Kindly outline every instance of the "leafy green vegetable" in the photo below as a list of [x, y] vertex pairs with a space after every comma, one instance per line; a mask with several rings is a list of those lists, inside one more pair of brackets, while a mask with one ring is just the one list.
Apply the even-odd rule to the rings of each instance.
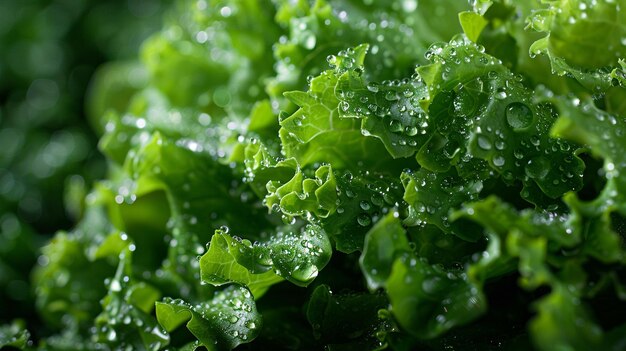
[[10, 325], [7, 325], [0, 327], [0, 348], [8, 347], [25, 348], [29, 343], [30, 338], [30, 334], [28, 330], [24, 329], [23, 323], [14, 322]]
[[[35, 274], [37, 307], [48, 326], [34, 341], [42, 349], [126, 349], [167, 350], [292, 349], [365, 350], [523, 349], [554, 350], [620, 349], [624, 344], [626, 200], [626, 135], [623, 13], [626, 1], [538, 1], [482, 0], [470, 2], [414, 1], [180, 1], [171, 10], [162, 29], [144, 43], [138, 62], [110, 65], [98, 74], [91, 108], [103, 133], [98, 146], [109, 162], [109, 175], [90, 190], [76, 185], [68, 198], [87, 193], [84, 203], [74, 208], [81, 217], [74, 230], [59, 232], [43, 250]], [[30, 348], [28, 332], [19, 324], [6, 326], [6, 345]], [[125, 83], [120, 77], [136, 71], [135, 78]]]
[[297, 285], [306, 286], [317, 276], [319, 271], [328, 263], [331, 253], [331, 245], [323, 229], [318, 226], [310, 224], [299, 229], [287, 227], [281, 228], [266, 242], [253, 244], [248, 240], [230, 236], [222, 231], [216, 232], [212, 237], [208, 252], [200, 258], [200, 262], [203, 281], [216, 285], [221, 285], [227, 282], [235, 282], [246, 285], [250, 288], [256, 297], [261, 295], [269, 286], [282, 280], [281, 277]]
[[201, 345], [211, 350], [231, 349], [256, 337], [262, 325], [262, 321], [257, 312], [251, 293], [246, 288], [233, 285], [219, 292], [210, 300], [194, 306], [179, 300], [166, 299], [162, 302], [158, 302], [156, 306], [156, 313], [158, 321], [166, 330], [171, 331], [175, 329], [183, 323], [187, 322], [186, 326], [193, 335], [197, 338]]

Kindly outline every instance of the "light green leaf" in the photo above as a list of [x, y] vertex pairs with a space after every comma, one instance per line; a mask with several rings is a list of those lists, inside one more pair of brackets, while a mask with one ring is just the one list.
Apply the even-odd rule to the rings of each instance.
[[257, 298], [261, 297], [270, 286], [284, 280], [271, 270], [259, 271], [249, 269], [237, 262], [238, 248], [247, 248], [254, 253], [258, 251], [246, 246], [245, 243], [240, 243], [228, 235], [218, 230], [212, 237], [208, 250], [200, 259], [201, 279], [205, 282], [213, 285], [218, 286], [232, 282], [239, 283], [248, 287], [253, 295]]
[[257, 311], [255, 302], [249, 290], [244, 287], [236, 285], [232, 285], [219, 291], [208, 301], [193, 305], [180, 300], [165, 299], [161, 302], [156, 302], [156, 314], [159, 322], [169, 333], [178, 328], [181, 324], [186, 323], [187, 328], [198, 340], [203, 346], [212, 351], [233, 349], [241, 344], [250, 342], [258, 335], [262, 325], [262, 320], [260, 315]]
[[482, 236], [482, 232], [477, 232], [475, 228], [459, 226], [448, 218], [450, 211], [461, 206], [464, 202], [477, 199], [483, 185], [480, 179], [464, 179], [458, 176], [455, 170], [445, 173], [434, 173], [423, 168], [415, 172], [405, 172], [400, 176], [405, 189], [404, 199], [409, 205], [411, 210], [410, 215], [405, 221], [408, 225], [418, 225], [431, 224], [436, 226], [444, 232], [453, 234], [465, 240], [476, 241]]
[[475, 12], [470, 11], [467, 11], [459, 13], [459, 20], [464, 32], [468, 39], [476, 43], [482, 31], [488, 23], [481, 15]]
[[247, 285], [257, 298], [270, 286], [282, 280], [281, 277], [297, 285], [306, 286], [312, 282], [317, 276], [319, 271], [329, 262], [332, 251], [329, 240], [322, 228], [311, 223], [299, 229], [287, 227], [278, 229], [266, 242], [258, 242], [252, 243], [248, 240], [236, 239], [219, 230], [213, 236], [208, 252], [200, 258], [201, 274], [203, 281], [216, 285], [221, 285], [228, 282], [235, 282]]
[[531, 322], [529, 328], [535, 345], [541, 350], [563, 350], [596, 349], [602, 341], [602, 332], [599, 326], [591, 319], [580, 298], [572, 292], [565, 286], [557, 285], [551, 293], [537, 302], [536, 307], [538, 314]]

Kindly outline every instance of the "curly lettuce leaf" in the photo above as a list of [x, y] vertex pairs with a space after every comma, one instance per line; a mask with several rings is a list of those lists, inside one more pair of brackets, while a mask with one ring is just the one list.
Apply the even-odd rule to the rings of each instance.
[[84, 328], [91, 323], [99, 311], [99, 300], [107, 293], [103, 281], [115, 272], [115, 265], [119, 251], [109, 256], [97, 256], [93, 255], [105, 238], [111, 231], [110, 224], [105, 220], [103, 208], [94, 206], [76, 229], [72, 232], [59, 232], [47, 245], [42, 248], [42, 257], [38, 261], [39, 265], [35, 269], [33, 279], [37, 286], [36, 295], [36, 306], [44, 320], [54, 327], [62, 327], [64, 323], [71, 323]]
[[[380, 139], [391, 156], [397, 158], [411, 156], [425, 144], [431, 129], [428, 116], [419, 104], [428, 96], [423, 82], [416, 76], [400, 81], [388, 81], [384, 84], [373, 82], [367, 82], [364, 78], [367, 72], [364, 73], [363, 58], [350, 65], [349, 69], [340, 76], [337, 87], [338, 96], [341, 101], [339, 112], [341, 117], [361, 119], [361, 131], [366, 136], [370, 136]], [[352, 49], [356, 57], [362, 57], [367, 52], [368, 46], [362, 45]], [[341, 60], [351, 59], [348, 57]]]
[[[423, 339], [435, 338], [456, 326], [468, 323], [484, 313], [486, 309], [486, 299], [482, 291], [482, 285], [486, 279], [484, 275], [475, 280], [475, 276], [464, 272], [461, 264], [447, 268], [440, 264], [430, 264], [424, 255], [416, 256], [415, 252], [423, 252], [426, 248], [421, 245], [417, 247], [415, 243], [407, 240], [407, 235], [398, 218], [390, 214], [376, 224], [367, 235], [365, 248], [360, 258], [361, 269], [366, 278], [370, 290], [384, 287], [390, 300], [391, 311], [400, 326], [416, 337]], [[459, 263], [467, 259], [457, 247], [444, 247], [441, 250], [454, 256]], [[427, 234], [423, 231], [417, 234], [422, 236]]]
[[[163, 191], [166, 195], [165, 204], [171, 212], [166, 231], [171, 232], [172, 236], [167, 255], [168, 259], [164, 262], [165, 270], [170, 273], [176, 284], [186, 284], [188, 293], [201, 295], [203, 289], [199, 284], [200, 273], [199, 264], [195, 257], [205, 252], [203, 243], [211, 238], [207, 228], [216, 228], [228, 224], [235, 231], [247, 234], [252, 241], [257, 239], [260, 232], [269, 227], [269, 221], [260, 207], [244, 189], [239, 181], [234, 181], [233, 169], [221, 164], [208, 154], [191, 150], [183, 144], [174, 142], [156, 133], [149, 142], [136, 152], [126, 163], [128, 173], [136, 176], [136, 188], [129, 190], [138, 197], [131, 205], [138, 204], [140, 199], [157, 191]], [[233, 216], [238, 216], [247, 213], [253, 221], [236, 221]], [[242, 205], [242, 199], [251, 199], [246, 205]]]
[[560, 75], [568, 75], [573, 77], [590, 91], [595, 92], [605, 91], [612, 86], [624, 83], [623, 60], [626, 56], [626, 51], [624, 47], [624, 39], [626, 35], [626, 28], [624, 24], [626, 16], [621, 8], [626, 5], [623, 1], [605, 1], [601, 2], [584, 0], [575, 1], [555, 1], [549, 2], [546, 8], [536, 11], [529, 16], [527, 20], [529, 27], [536, 31], [547, 34], [544, 38], [537, 40], [530, 48], [530, 55], [546, 54], [550, 60], [553, 73]]
[[402, 198], [402, 187], [398, 179], [387, 174], [381, 174], [366, 172], [355, 173], [346, 172], [336, 177], [338, 185], [338, 199], [335, 214], [323, 220], [322, 225], [330, 237], [335, 241], [336, 249], [346, 253], [351, 253], [357, 251], [362, 251], [366, 230], [378, 222], [385, 214], [403, 210], [407, 207]]
[[217, 291], [211, 299], [195, 305], [190, 304], [181, 300], [175, 300], [168, 298], [156, 303], [156, 314], [158, 321], [168, 332], [172, 332], [185, 322], [189, 331], [196, 337], [200, 344], [210, 350], [230, 350], [242, 344], [250, 342], [258, 335], [262, 327], [262, 319], [256, 308], [256, 304], [248, 288], [236, 285], [231, 285], [220, 291]]
[[320, 1], [312, 2], [300, 1], [282, 2], [278, 8], [276, 19], [278, 23], [288, 28], [289, 32], [276, 46], [275, 53], [277, 60], [277, 75], [267, 84], [271, 96], [279, 96], [285, 91], [303, 88], [306, 77], [319, 75], [325, 68], [322, 64], [327, 57], [347, 48], [366, 43], [371, 43], [371, 56], [365, 63], [367, 70], [373, 75], [373, 79], [380, 81], [401, 76], [414, 65], [423, 61], [423, 53], [430, 43], [448, 39], [461, 30], [456, 20], [456, 13], [469, 9], [468, 3], [450, 2], [443, 3], [435, 0], [398, 2]]
[[260, 298], [270, 286], [284, 280], [274, 272], [269, 270], [261, 270], [249, 269], [238, 262], [237, 263], [238, 247], [246, 248], [245, 243], [240, 243], [235, 239], [219, 230], [212, 237], [207, 251], [200, 259], [201, 278], [205, 282], [217, 286], [232, 282], [238, 283], [247, 286], [256, 298]]
[[537, 347], [544, 350], [556, 349], [563, 350], [592, 349], [599, 347], [602, 341], [602, 331], [598, 325], [594, 323], [578, 296], [566, 287], [558, 284], [551, 293], [537, 302], [535, 307], [538, 312], [537, 317], [532, 320], [529, 327], [533, 340]]
[[464, 179], [458, 176], [454, 170], [447, 173], [434, 173], [423, 168], [415, 172], [405, 172], [400, 176], [405, 189], [404, 199], [410, 207], [411, 211], [405, 222], [411, 225], [420, 225], [431, 224], [436, 226], [444, 232], [453, 234], [465, 240], [476, 241], [482, 236], [482, 232], [476, 232], [474, 227], [460, 226], [450, 221], [448, 217], [450, 210], [458, 207], [465, 202], [477, 199], [483, 185], [480, 179]]
[[[215, 118], [222, 118], [228, 115], [245, 117], [253, 103], [259, 98], [264, 96], [262, 81], [272, 73], [272, 44], [276, 42], [281, 31], [280, 27], [271, 20], [275, 13], [274, 6], [253, 1], [217, 1], [198, 6], [192, 1], [182, 2], [177, 14], [182, 22], [167, 23], [164, 29], [145, 42], [141, 52], [141, 58], [150, 75], [150, 83], [166, 95], [171, 103], [176, 106], [195, 106], [201, 111], [207, 113]], [[236, 100], [237, 104], [230, 103]]]
[[593, 154], [604, 159], [603, 172], [607, 182], [602, 194], [594, 206], [599, 211], [603, 211], [607, 205], [616, 209], [626, 216], [626, 208], [624, 204], [626, 200], [626, 159], [621, 151], [625, 147], [626, 123], [623, 116], [617, 116], [598, 109], [590, 100], [564, 99], [550, 99], [562, 115], [552, 129], [552, 134], [573, 140], [583, 145], [588, 145]]
[[[584, 255], [589, 255], [598, 260], [609, 262], [618, 262], [622, 256], [619, 247], [620, 243], [606, 238], [616, 238], [607, 227], [598, 229], [598, 219], [586, 217], [591, 213], [580, 213], [577, 202], [569, 203], [574, 213], [568, 217], [552, 213], [541, 213], [534, 210], [516, 211], [495, 197], [490, 197], [483, 201], [470, 204], [461, 211], [454, 213], [454, 218], [461, 216], [482, 223], [490, 232], [490, 246], [481, 259], [469, 267], [469, 276], [479, 280], [508, 273], [501, 267], [510, 266], [512, 257], [518, 261], [518, 269], [521, 275], [520, 285], [527, 289], [535, 289], [541, 286], [550, 286], [552, 290], [548, 295], [536, 301], [535, 305], [538, 315], [530, 321], [529, 328], [532, 338], [538, 348], [544, 350], [553, 349], [557, 344], [560, 349], [576, 349], [581, 345], [593, 348], [600, 344], [603, 332], [590, 315], [582, 301], [582, 292], [586, 290], [587, 276], [594, 272], [585, 272], [580, 260], [584, 259]], [[569, 259], [560, 255], [574, 248], [581, 253]], [[599, 254], [598, 249], [606, 256]], [[581, 232], [581, 228], [589, 228]]]
[[315, 169], [315, 178], [305, 178], [302, 172], [297, 171], [292, 179], [286, 183], [282, 184], [276, 181], [269, 181], [266, 186], [268, 193], [265, 198], [266, 205], [270, 208], [278, 207], [282, 212], [288, 216], [308, 216], [306, 215], [312, 213], [319, 217], [324, 218], [335, 212], [338, 198], [336, 189], [337, 187], [332, 169], [328, 164]]
[[[576, 191], [582, 187], [583, 162], [574, 155], [574, 146], [563, 140], [550, 138], [549, 129], [556, 119], [549, 105], [533, 102], [533, 92], [521, 83], [521, 79], [503, 66], [499, 60], [482, 52], [482, 48], [462, 38], [455, 38], [446, 46], [434, 45], [431, 49], [432, 64], [418, 68], [418, 72], [427, 84], [431, 98], [429, 112], [434, 116], [441, 116], [451, 120], [440, 128], [449, 141], [455, 141], [468, 156], [487, 161], [491, 169], [499, 174], [505, 182], [521, 181], [527, 187], [538, 186], [548, 198], [556, 198], [571, 190]], [[539, 199], [522, 195], [532, 202], [537, 203]]]
[[378, 140], [371, 138], [363, 138], [359, 121], [340, 118], [340, 104], [336, 90], [340, 72], [348, 67], [363, 65], [365, 48], [357, 48], [356, 50], [348, 51], [330, 61], [338, 68], [325, 71], [310, 81], [309, 89], [306, 93], [295, 91], [284, 93], [287, 98], [300, 107], [294, 114], [280, 121], [281, 128], [279, 134], [281, 138], [283, 150], [287, 157], [293, 157], [303, 166], [319, 162], [329, 162], [337, 169], [344, 168], [354, 169], [360, 166], [379, 167], [386, 161], [386, 152]]
[[318, 273], [329, 262], [332, 251], [330, 241], [321, 227], [309, 224], [299, 229], [290, 227], [280, 228], [278, 232], [272, 234], [267, 241], [252, 243], [248, 240], [243, 240], [229, 235], [223, 231], [217, 231], [213, 236], [209, 245], [207, 253], [200, 258], [201, 277], [204, 282], [216, 285], [221, 285], [228, 282], [235, 282], [246, 285], [251, 290], [255, 297], [259, 297], [273, 284], [282, 281], [281, 277], [299, 286], [307, 286], [317, 277]]
[[[385, 173], [381, 174], [367, 172], [354, 174], [349, 171], [335, 171], [328, 165], [323, 165], [314, 169], [301, 167], [294, 158], [282, 159], [273, 157], [261, 143], [251, 143], [245, 149], [246, 179], [260, 196], [264, 196], [264, 202], [270, 211], [282, 213], [284, 221], [288, 223], [299, 217], [308, 221], [313, 220], [317, 221], [334, 241], [336, 249], [348, 253], [361, 250], [365, 233], [363, 229], [369, 227], [385, 214], [394, 208], [403, 206], [400, 185], [393, 177]], [[265, 191], [260, 189], [265, 181]]]

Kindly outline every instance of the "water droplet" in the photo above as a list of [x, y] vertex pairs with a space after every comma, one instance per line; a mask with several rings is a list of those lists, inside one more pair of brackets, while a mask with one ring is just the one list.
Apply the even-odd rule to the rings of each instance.
[[362, 226], [367, 226], [371, 224], [371, 219], [367, 214], [363, 213], [364, 214], [360, 214], [357, 218], [357, 222]]
[[122, 290], [122, 288], [120, 282], [116, 279], [112, 281], [111, 280], [110, 289], [111, 291], [118, 292]]
[[333, 67], [337, 64], [337, 57], [333, 55], [328, 55], [326, 59], [330, 66]]
[[418, 130], [415, 126], [407, 126], [405, 129], [405, 133], [409, 136], [413, 136], [417, 134]]
[[482, 149], [485, 150], [491, 150], [492, 148], [492, 144], [490, 140], [485, 136], [483, 135], [479, 135], [477, 139], [478, 146]]
[[534, 179], [542, 179], [548, 174], [549, 170], [549, 161], [542, 157], [539, 157], [529, 160], [525, 168], [526, 175]]
[[430, 279], [425, 279], [422, 283], [422, 289], [425, 293], [430, 294], [437, 292], [437, 289], [439, 284], [441, 280], [441, 278], [435, 277]]
[[310, 35], [307, 35], [303, 43], [305, 48], [311, 50], [315, 47], [316, 43], [316, 37], [312, 34], [308, 34]]
[[418, 5], [418, 4], [417, 0], [404, 0], [402, 4], [403, 10], [406, 12], [412, 12], [416, 10]]
[[530, 138], [531, 143], [535, 146], [539, 146], [541, 143], [541, 141], [539, 137], [535, 135], [532, 135]]
[[505, 163], [505, 158], [499, 155], [499, 156], [494, 157], [493, 160], [492, 159], [494, 165], [498, 167], [502, 167]]
[[392, 120], [389, 125], [390, 126], [390, 130], [395, 133], [401, 132], [403, 130], [403, 126], [401, 122], [397, 120]]
[[361, 209], [365, 210], [366, 211], [370, 209], [371, 207], [371, 205], [366, 201], [361, 201], [360, 204]]
[[375, 93], [379, 91], [378, 84], [373, 82], [371, 82], [367, 84], [367, 89], [370, 91]]
[[348, 102], [346, 101], [341, 101], [340, 103], [340, 107], [342, 111], [346, 112], [349, 110], [349, 106], [350, 107]]
[[398, 96], [395, 91], [388, 91], [385, 95], [385, 99], [389, 101], [393, 101], [398, 100]]
[[371, 201], [374, 205], [379, 207], [383, 205], [383, 198], [379, 195], [375, 194], [371, 196]]
[[517, 102], [513, 102], [507, 106], [505, 111], [507, 122], [513, 129], [523, 129], [528, 128], [532, 124], [533, 120], [533, 114], [529, 107], [524, 104]]

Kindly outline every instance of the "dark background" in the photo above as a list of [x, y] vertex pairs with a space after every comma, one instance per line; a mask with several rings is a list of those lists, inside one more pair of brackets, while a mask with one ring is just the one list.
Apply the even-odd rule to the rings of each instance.
[[57, 230], [70, 230], [80, 212], [80, 203], [93, 182], [105, 175], [107, 165], [97, 149], [98, 136], [90, 126], [86, 113], [85, 103], [91, 79], [99, 66], [108, 61], [123, 61], [136, 59], [142, 41], [161, 26], [162, 13], [171, 1], [166, 0], [0, 0], [0, 305], [0, 325], [22, 318], [31, 329], [40, 325], [34, 307], [33, 290], [30, 284], [31, 270], [39, 255], [39, 250]]

